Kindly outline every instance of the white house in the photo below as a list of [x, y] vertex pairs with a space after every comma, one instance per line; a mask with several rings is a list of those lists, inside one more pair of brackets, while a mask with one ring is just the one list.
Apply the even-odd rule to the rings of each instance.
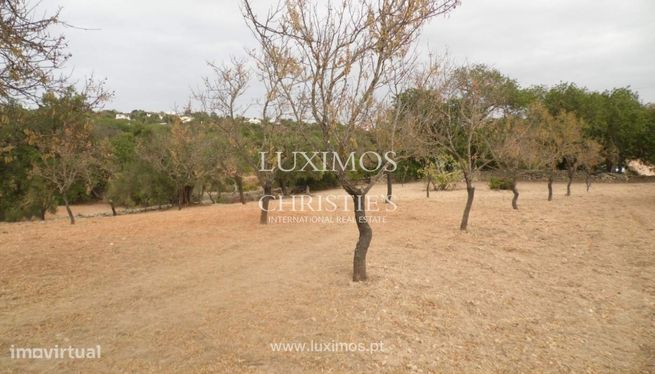
[[126, 114], [121, 113], [117, 113], [115, 117], [116, 120], [131, 120], [130, 116]]

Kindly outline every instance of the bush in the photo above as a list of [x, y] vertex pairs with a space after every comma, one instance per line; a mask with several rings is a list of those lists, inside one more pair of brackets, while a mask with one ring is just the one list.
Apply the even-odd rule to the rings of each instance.
[[442, 191], [454, 189], [457, 183], [461, 181], [463, 177], [463, 173], [451, 157], [443, 154], [437, 161], [430, 161], [422, 168], [418, 170], [418, 175], [422, 178], [429, 180], [433, 185], [435, 190]]
[[462, 180], [463, 176], [462, 172], [458, 170], [450, 172], [439, 172], [434, 175], [433, 180], [436, 189], [441, 191], [450, 190], [455, 188], [456, 184]]
[[491, 177], [489, 182], [489, 186], [491, 190], [511, 190], [512, 188], [512, 181], [508, 179], [502, 178]]

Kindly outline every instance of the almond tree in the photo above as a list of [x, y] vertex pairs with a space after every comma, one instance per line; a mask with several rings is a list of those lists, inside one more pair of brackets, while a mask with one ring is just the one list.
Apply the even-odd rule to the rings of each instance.
[[[295, 67], [290, 60], [274, 64], [271, 56], [265, 53], [259, 54], [253, 53], [259, 80], [264, 83], [265, 91], [262, 107], [260, 124], [253, 125], [246, 123], [241, 118], [250, 104], [243, 107], [237, 106], [243, 99], [252, 73], [245, 60], [233, 58], [230, 62], [222, 65], [211, 64], [214, 73], [213, 77], [204, 79], [204, 87], [196, 96], [206, 110], [219, 113], [223, 118], [215, 122], [224, 138], [227, 146], [221, 162], [222, 168], [232, 175], [238, 187], [241, 201], [245, 205], [242, 181], [243, 173], [254, 170], [263, 191], [260, 213], [260, 224], [268, 224], [268, 209], [277, 170], [276, 153], [289, 138], [285, 135], [287, 127], [281, 119], [284, 104], [278, 91], [285, 89], [273, 76], [286, 75], [294, 71]], [[298, 111], [299, 104], [293, 108]]]
[[536, 151], [537, 133], [534, 126], [530, 122], [519, 116], [507, 116], [498, 122], [493, 130], [487, 138], [489, 145], [489, 149], [493, 157], [495, 167], [502, 172], [510, 182], [513, 195], [512, 204], [513, 209], [518, 210], [519, 191], [517, 186], [518, 178], [522, 170], [535, 170], [540, 169], [543, 162], [541, 155]]
[[560, 111], [557, 115], [553, 115], [541, 104], [538, 103], [531, 106], [529, 111], [528, 118], [537, 128], [537, 139], [535, 149], [543, 160], [543, 167], [546, 172], [548, 180], [548, 201], [552, 201], [553, 197], [553, 186], [554, 177], [560, 163], [564, 161], [567, 167], [569, 181], [567, 187], [567, 195], [570, 195], [570, 187], [577, 165], [576, 156], [579, 152], [577, 149], [578, 145], [581, 140], [581, 124], [577, 117], [572, 113], [564, 111]]
[[577, 158], [578, 163], [585, 174], [586, 191], [589, 192], [592, 182], [592, 174], [594, 170], [604, 159], [602, 152], [603, 146], [599, 143], [590, 139], [585, 139], [581, 144], [580, 151]]
[[33, 166], [32, 175], [43, 180], [60, 195], [65, 205], [71, 224], [75, 224], [75, 218], [69, 204], [69, 193], [73, 185], [87, 180], [86, 175], [94, 162], [94, 148], [92, 142], [92, 129], [90, 120], [91, 108], [88, 104], [84, 95], [77, 94], [71, 88], [61, 98], [52, 93], [44, 95], [42, 107], [38, 109], [39, 131], [29, 131], [28, 142], [39, 150], [37, 159]]
[[64, 36], [51, 34], [52, 27], [62, 23], [59, 19], [59, 12], [49, 15], [43, 15], [35, 8], [39, 5], [39, 1], [17, 0], [1, 0], [0, 5], [0, 103], [12, 99], [27, 98], [37, 102], [39, 90], [59, 88], [63, 80], [55, 76], [56, 72], [70, 56], [65, 52], [66, 44]]
[[[354, 140], [358, 129], [363, 129], [373, 109], [376, 96], [388, 87], [388, 72], [394, 61], [402, 64], [423, 25], [437, 15], [447, 13], [457, 5], [457, 0], [323, 0], [288, 0], [260, 18], [252, 8], [250, 0], [243, 0], [244, 16], [259, 44], [262, 53], [268, 56], [274, 68], [270, 71], [271, 81], [279, 84], [279, 93], [295, 117], [314, 123], [320, 128], [323, 151], [338, 155], [344, 161], [357, 146]], [[343, 189], [352, 197], [359, 236], [353, 259], [353, 281], [367, 280], [366, 255], [372, 239], [372, 230], [366, 218], [365, 196], [387, 169], [386, 164], [373, 176], [364, 180], [356, 180], [345, 170], [337, 170], [337, 177]], [[293, 66], [294, 70], [285, 69], [284, 66]], [[300, 108], [309, 108], [306, 113]]]
[[194, 93], [194, 97], [198, 100], [206, 112], [217, 114], [222, 117], [211, 123], [217, 126], [224, 139], [224, 149], [218, 150], [221, 156], [219, 160], [222, 170], [232, 178], [237, 187], [241, 203], [246, 204], [243, 187], [243, 175], [248, 172], [248, 162], [244, 162], [244, 158], [249, 160], [250, 156], [243, 157], [242, 152], [253, 152], [247, 138], [244, 133], [242, 123], [239, 118], [243, 116], [248, 108], [241, 105], [241, 101], [247, 90], [251, 75], [244, 60], [232, 58], [229, 63], [219, 64], [209, 63], [213, 74], [208, 77], [203, 78], [203, 86], [199, 91]]
[[473, 204], [475, 191], [474, 181], [480, 170], [492, 162], [493, 158], [489, 150], [487, 139], [499, 117], [505, 112], [511, 110], [513, 97], [517, 89], [516, 83], [498, 72], [483, 65], [461, 67], [451, 71], [441, 69], [443, 74], [434, 74], [432, 79], [426, 80], [426, 84], [408, 92], [405, 99], [413, 102], [408, 113], [417, 128], [416, 132], [434, 158], [443, 152], [451, 156], [459, 165], [466, 183], [467, 199], [460, 226], [460, 230], [467, 230], [469, 215]]

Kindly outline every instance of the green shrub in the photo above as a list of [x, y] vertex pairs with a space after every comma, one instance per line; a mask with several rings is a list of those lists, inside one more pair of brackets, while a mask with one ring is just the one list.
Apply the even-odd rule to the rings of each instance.
[[422, 168], [417, 171], [417, 172], [420, 177], [430, 181], [433, 186], [435, 191], [442, 191], [454, 189], [457, 183], [463, 179], [463, 173], [455, 162], [453, 158], [447, 155], [442, 155], [435, 161], [430, 161]]
[[508, 179], [502, 178], [491, 177], [489, 181], [489, 185], [490, 189], [495, 190], [511, 190], [512, 188], [512, 181]]

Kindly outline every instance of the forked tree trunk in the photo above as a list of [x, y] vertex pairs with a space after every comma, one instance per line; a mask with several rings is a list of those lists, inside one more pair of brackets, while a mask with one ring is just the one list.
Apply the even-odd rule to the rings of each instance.
[[260, 219], [260, 224], [268, 224], [268, 215], [269, 203], [272, 198], [271, 196], [272, 192], [272, 182], [267, 182], [263, 185], [264, 195], [262, 198], [261, 204]]
[[511, 184], [513, 194], [512, 205], [513, 209], [518, 210], [518, 204], [517, 204], [519, 196], [519, 192], [517, 188], [517, 183], [516, 179], [513, 179], [512, 182], [512, 186]]
[[65, 204], [65, 207], [67, 211], [70, 221], [71, 224], [75, 224], [75, 219], [73, 213], [71, 209], [67, 198], [65, 194], [62, 194], [63, 199]]
[[236, 183], [239, 195], [240, 201], [241, 203], [245, 205], [246, 203], [244, 193], [243, 184], [243, 180], [242, 176], [238, 175], [237, 174], [234, 178]]
[[386, 174], [387, 188], [387, 192], [386, 203], [387, 203], [391, 202], [392, 198], [392, 177], [391, 173], [387, 172]]
[[548, 201], [552, 201], [553, 197], [553, 186], [552, 188], [553, 182], [553, 178], [551, 174], [548, 179]]
[[460, 227], [460, 230], [464, 231], [467, 229], [469, 217], [473, 202], [475, 192], [475, 188], [470, 180], [466, 180], [467, 188], [467, 200], [462, 219]]
[[366, 209], [365, 202], [365, 193], [360, 195], [352, 195], [354, 203], [355, 216], [357, 227], [359, 232], [359, 236], [354, 253], [353, 266], [353, 282], [366, 281], [367, 279], [366, 266], [366, 255], [372, 239], [372, 230], [367, 220], [365, 210]]

